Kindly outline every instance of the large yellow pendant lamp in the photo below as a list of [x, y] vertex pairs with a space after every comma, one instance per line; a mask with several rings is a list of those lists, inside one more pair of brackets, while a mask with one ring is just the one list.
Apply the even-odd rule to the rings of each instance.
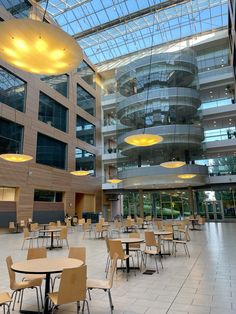
[[159, 165], [162, 166], [162, 167], [170, 169], [177, 168], [184, 166], [186, 163], [186, 162], [174, 160], [169, 161], [165, 162], [164, 162]]
[[114, 179], [108, 179], [107, 182], [113, 184], [118, 184], [122, 182], [123, 180], [116, 178], [112, 178]]
[[90, 172], [86, 170], [79, 170], [75, 171], [71, 171], [70, 173], [75, 176], [86, 176], [90, 174]]
[[135, 134], [137, 135], [132, 135], [125, 138], [124, 141], [129, 144], [134, 146], [138, 146], [142, 147], [151, 146], [160, 143], [162, 140], [163, 142], [163, 137], [159, 136], [160, 135], [150, 134]]
[[191, 179], [197, 176], [196, 174], [182, 174], [177, 176], [179, 177], [177, 178], [186, 179]]
[[18, 69], [35, 74], [48, 75], [56, 75], [68, 72], [77, 67], [82, 60], [83, 56], [81, 48], [75, 40], [65, 32], [55, 25], [36, 20], [28, 19], [12, 19], [0, 23], [0, 40], [1, 44], [0, 51], [0, 58]]
[[1, 158], [7, 161], [17, 163], [25, 162], [29, 161], [33, 159], [33, 157], [29, 155], [21, 154], [15, 153], [17, 154], [1, 154], [0, 157]]

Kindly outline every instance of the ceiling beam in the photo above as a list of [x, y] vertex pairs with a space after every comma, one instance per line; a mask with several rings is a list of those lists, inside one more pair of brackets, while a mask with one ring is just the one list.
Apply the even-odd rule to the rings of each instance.
[[124, 16], [121, 17], [108, 22], [89, 29], [74, 35], [72, 36], [76, 39], [80, 39], [88, 36], [98, 32], [103, 31], [112, 27], [125, 23], [129, 21], [157, 11], [165, 9], [169, 7], [183, 3], [189, 2], [191, 0], [168, 0], [166, 1], [149, 7], [132, 13], [128, 15]]

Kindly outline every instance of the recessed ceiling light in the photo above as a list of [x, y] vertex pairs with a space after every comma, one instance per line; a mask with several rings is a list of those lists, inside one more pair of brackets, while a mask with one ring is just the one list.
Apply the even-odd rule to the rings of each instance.
[[213, 123], [216, 123], [216, 121], [213, 121]]
[[231, 117], [230, 119], [229, 117], [229, 121], [232, 121]]
[[233, 123], [229, 122], [229, 126], [230, 125]]
[[210, 91], [210, 95], [211, 94], [214, 92]]

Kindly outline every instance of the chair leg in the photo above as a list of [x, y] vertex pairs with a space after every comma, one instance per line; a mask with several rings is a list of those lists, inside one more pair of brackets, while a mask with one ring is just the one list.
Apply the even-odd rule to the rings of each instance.
[[160, 253], [159, 256], [159, 257], [162, 268], [163, 269], [162, 257]]
[[156, 266], [156, 270], [158, 274], [159, 272], [157, 261], [157, 256], [155, 254], [154, 257]]
[[110, 289], [107, 290], [108, 293], [109, 301], [111, 312], [112, 314], [114, 307], [114, 306], [112, 302], [112, 299]]
[[25, 242], [25, 238], [23, 241], [23, 243], [21, 249], [22, 250], [23, 250]]
[[89, 297], [89, 300], [91, 300], [91, 296], [90, 289], [87, 289]]
[[[13, 304], [12, 310], [14, 311], [15, 304], [17, 296], [18, 291], [16, 290], [12, 293], [11, 297], [13, 300]], [[14, 295], [14, 299], [13, 299], [13, 295]]]

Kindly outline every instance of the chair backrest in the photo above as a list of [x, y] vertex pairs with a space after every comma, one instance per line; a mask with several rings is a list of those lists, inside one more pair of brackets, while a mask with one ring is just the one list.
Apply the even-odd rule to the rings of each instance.
[[84, 231], [89, 230], [90, 230], [90, 224], [87, 222], [83, 224], [83, 229]]
[[102, 232], [103, 231], [102, 222], [101, 224], [100, 222], [96, 224], [96, 232]]
[[117, 219], [116, 221], [115, 219], [114, 224], [115, 229], [120, 229], [121, 227], [121, 221], [120, 223]]
[[124, 259], [125, 256], [124, 251], [122, 246], [122, 242], [119, 240], [109, 240], [110, 256], [111, 259], [113, 259], [116, 253], [118, 255], [118, 259]]
[[13, 222], [9, 222], [9, 229], [15, 229], [15, 223]]
[[58, 225], [56, 226], [61, 226], [61, 221], [59, 219], [56, 224]]
[[27, 260], [35, 259], [40, 258], [46, 258], [47, 256], [47, 249], [45, 247], [41, 247], [39, 248], [29, 248], [28, 251], [27, 256]]
[[[133, 232], [129, 233], [129, 238], [140, 238], [140, 233], [138, 232]], [[140, 243], [130, 243], [129, 246], [131, 248], [140, 248]]]
[[87, 224], [91, 225], [92, 224], [92, 220], [88, 218], [87, 220]]
[[83, 225], [85, 223], [85, 219], [83, 218], [81, 219], [79, 219], [78, 222], [79, 225]]
[[205, 218], [203, 217], [199, 217], [198, 219], [198, 223], [203, 225], [204, 223], [205, 225]]
[[39, 228], [38, 223], [31, 223], [30, 228], [31, 231], [38, 231]]
[[82, 260], [85, 265], [86, 263], [86, 248], [84, 247], [70, 247], [69, 249], [68, 258], [72, 258]]
[[60, 234], [59, 238], [60, 240], [67, 239], [67, 233], [68, 235], [67, 226], [66, 228], [65, 226], [61, 228]]
[[87, 271], [87, 267], [88, 266], [84, 265], [82, 266], [77, 268], [67, 269], [63, 269], [60, 282], [58, 293], [58, 305], [63, 304], [79, 301], [82, 301], [86, 299], [86, 283]]
[[132, 227], [132, 223], [131, 219], [126, 219], [125, 222], [125, 227]]
[[108, 255], [110, 251], [109, 240], [108, 236], [105, 236], [105, 240], [107, 251]]
[[157, 228], [158, 230], [162, 230], [163, 228], [163, 221], [159, 220], [156, 221]]
[[117, 267], [117, 263], [118, 255], [115, 253], [113, 256], [111, 271], [110, 270], [108, 278], [109, 284], [109, 288], [112, 288], [114, 275], [115, 272]]
[[25, 227], [24, 229], [23, 227], [23, 234], [24, 238], [26, 238], [30, 236], [30, 234], [29, 229]]
[[11, 268], [11, 267], [13, 263], [12, 258], [11, 256], [7, 256], [6, 260], [8, 271], [10, 282], [10, 288], [14, 290], [14, 286], [16, 282], [16, 277], [15, 273]]
[[99, 220], [99, 223], [103, 224], [105, 222], [105, 218], [101, 217]]
[[156, 240], [155, 235], [153, 231], [146, 231], [145, 234], [145, 238], [146, 246], [150, 247], [153, 246], [158, 246], [158, 242]]
[[171, 232], [173, 232], [173, 228], [172, 224], [164, 224], [163, 227], [164, 231]]

